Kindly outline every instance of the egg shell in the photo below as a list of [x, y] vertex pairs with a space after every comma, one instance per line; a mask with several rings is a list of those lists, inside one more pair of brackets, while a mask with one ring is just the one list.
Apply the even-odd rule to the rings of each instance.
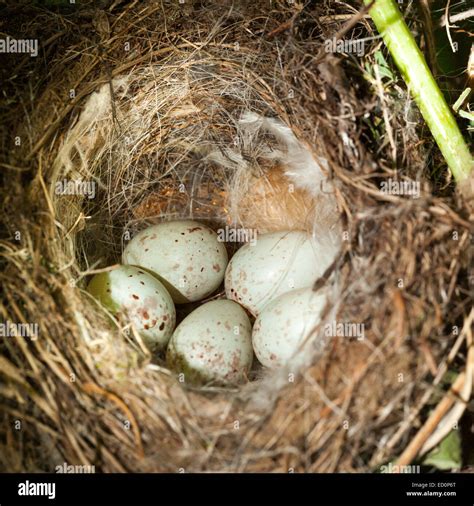
[[165, 222], [152, 226], [140, 232], [132, 239], [123, 252], [123, 263], [139, 266], [150, 271], [160, 279], [171, 295], [175, 303], [185, 303], [201, 300], [209, 295], [217, 289], [223, 280], [228, 260], [227, 252], [224, 244], [218, 240], [217, 234], [206, 226], [191, 220]]
[[186, 382], [202, 384], [212, 382], [220, 384], [231, 384], [241, 382], [249, 372], [253, 361], [253, 353], [251, 339], [251, 325], [245, 310], [235, 302], [227, 300], [216, 300], [204, 304], [187, 316], [177, 327], [169, 343], [167, 353], [167, 362], [171, 369], [184, 374]]
[[225, 288], [227, 298], [236, 301], [250, 311], [256, 317], [268, 303], [280, 295], [289, 291], [312, 286], [317, 279], [322, 275], [333, 260], [335, 253], [335, 249], [323, 244], [308, 233], [301, 231], [283, 231], [259, 235], [255, 243], [248, 243], [238, 250], [229, 263], [225, 277]]
[[309, 337], [318, 325], [328, 298], [323, 293], [315, 292], [310, 288], [304, 288], [283, 294], [268, 304], [255, 321], [252, 334], [252, 343], [257, 358], [262, 365], [269, 368], [276, 368], [285, 364], [300, 348], [305, 339]]
[[154, 351], [165, 348], [173, 332], [176, 321], [175, 307], [171, 297], [161, 282], [157, 279], [143, 270], [133, 266], [123, 265], [111, 271], [97, 274], [93, 277], [88, 286], [88, 291], [115, 315], [122, 313], [129, 318], [150, 349]]

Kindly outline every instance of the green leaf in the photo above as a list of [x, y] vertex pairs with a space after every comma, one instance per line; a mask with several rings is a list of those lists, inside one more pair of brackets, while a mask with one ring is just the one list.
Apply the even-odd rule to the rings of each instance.
[[462, 464], [462, 460], [461, 439], [459, 430], [452, 430], [441, 442], [437, 447], [432, 450], [427, 454], [422, 462], [423, 465], [428, 465], [436, 468], [442, 470], [459, 469]]
[[395, 81], [396, 79], [394, 75], [381, 50], [377, 50], [375, 54], [375, 60], [377, 63], [379, 67], [379, 71], [381, 78], [386, 77], [391, 81]]

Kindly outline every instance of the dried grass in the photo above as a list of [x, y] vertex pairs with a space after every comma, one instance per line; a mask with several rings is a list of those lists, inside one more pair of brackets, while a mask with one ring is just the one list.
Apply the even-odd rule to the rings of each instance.
[[[224, 2], [211, 6], [150, 1], [102, 11], [79, 41], [65, 20], [66, 46], [53, 40], [45, 84], [26, 108], [29, 114], [15, 125], [23, 145], [7, 150], [3, 221], [7, 231], [0, 244], [3, 321], [39, 323], [39, 339], [5, 338], [0, 345], [0, 468], [15, 471], [52, 471], [57, 464], [95, 464], [97, 471], [279, 471], [318, 472], [369, 471], [400, 454], [424, 418], [434, 373], [447, 364], [447, 356], [457, 339], [452, 326], [461, 328], [470, 311], [467, 273], [470, 224], [450, 190], [434, 191], [425, 168], [429, 142], [421, 138], [416, 110], [398, 83], [373, 85], [364, 81], [357, 60], [321, 53], [321, 42], [337, 33], [357, 10], [350, 5], [304, 8], [298, 3], [277, 2], [268, 13], [267, 2], [252, 2], [252, 8]], [[265, 170], [259, 142], [248, 146], [239, 134], [238, 119], [244, 110], [279, 117], [314, 154], [327, 160], [346, 234], [340, 256], [322, 282], [331, 287], [332, 304], [325, 319], [366, 324], [364, 341], [335, 338], [317, 362], [313, 353], [299, 367], [267, 374], [240, 389], [195, 389], [183, 386], [164, 366], [146, 353], [138, 338], [118, 323], [112, 330], [105, 315], [84, 290], [87, 275], [119, 261], [126, 230], [133, 232], [148, 218], [187, 216], [219, 225], [227, 219], [225, 203], [233, 170], [204, 161], [210, 146], [229, 147]], [[396, 176], [421, 182], [421, 198], [413, 199], [381, 193], [380, 183]], [[97, 182], [96, 198], [55, 195], [55, 183], [76, 178]], [[379, 117], [386, 117], [393, 142], [375, 126]], [[364, 16], [352, 29], [355, 35], [371, 33]], [[466, 349], [462, 346], [450, 363], [462, 368]], [[369, 63], [380, 44], [376, 39], [365, 56]], [[193, 190], [183, 199], [176, 190], [180, 183]], [[21, 420], [22, 430], [15, 430], [15, 420]]]

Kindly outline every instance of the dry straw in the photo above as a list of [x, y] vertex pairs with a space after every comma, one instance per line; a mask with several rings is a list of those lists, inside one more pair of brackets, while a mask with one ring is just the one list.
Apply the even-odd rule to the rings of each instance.
[[[34, 11], [42, 27], [55, 26], [56, 32], [43, 44], [48, 68], [34, 67], [42, 82], [21, 96], [22, 109], [9, 117], [21, 146], [15, 146], [11, 131], [1, 131], [4, 148], [4, 236], [0, 244], [2, 301], [1, 320], [39, 325], [39, 339], [3, 338], [0, 347], [0, 469], [53, 471], [58, 464], [95, 465], [97, 471], [289, 471], [304, 472], [371, 471], [401, 455], [422, 422], [441, 384], [439, 371], [463, 369], [470, 329], [467, 270], [470, 224], [449, 188], [435, 193], [425, 166], [431, 141], [420, 136], [418, 115], [399, 81], [382, 81], [373, 57], [381, 42], [375, 38], [366, 43], [364, 63], [357, 56], [324, 53], [323, 44], [350, 23], [347, 36], [375, 36], [365, 13], [351, 23], [357, 8], [339, 2], [331, 11], [322, 6], [304, 7], [298, 2], [251, 2], [146, 2], [63, 15]], [[149, 220], [192, 217], [220, 227], [230, 212], [225, 203], [238, 170], [261, 175], [269, 168], [265, 152], [275, 139], [255, 137], [249, 142], [238, 121], [247, 111], [280, 119], [318, 158], [326, 161], [344, 231], [340, 255], [319, 285], [329, 286], [332, 300], [324, 321], [364, 323], [364, 340], [334, 337], [323, 354], [305, 353], [305, 361], [273, 373], [258, 372], [257, 379], [238, 389], [194, 388], [181, 384], [160, 360], [152, 360], [138, 336], [122, 321], [111, 327], [106, 315], [84, 291], [87, 275], [118, 262], [126, 238]], [[419, 199], [382, 192], [382, 183], [396, 179], [419, 183]], [[94, 194], [58, 195], [58, 188], [71, 180], [93, 183]], [[215, 163], [216, 148], [228, 157], [237, 154], [241, 162]], [[35, 63], [25, 62], [19, 73]]]

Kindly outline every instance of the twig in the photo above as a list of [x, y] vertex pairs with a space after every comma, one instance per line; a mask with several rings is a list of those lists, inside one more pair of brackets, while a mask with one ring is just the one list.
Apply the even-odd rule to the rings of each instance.
[[451, 27], [449, 20], [449, 9], [451, 0], [448, 0], [446, 5], [445, 12], [445, 17], [446, 23], [445, 21], [446, 32], [451, 48], [454, 54], [456, 50], [453, 43], [450, 31], [450, 27]]
[[397, 155], [397, 149], [393, 132], [391, 125], [383, 87], [378, 64], [374, 62], [374, 69], [376, 81], [376, 86], [381, 103], [382, 109], [386, 132], [390, 143], [391, 149], [392, 160], [396, 163]]
[[425, 39], [428, 56], [429, 63], [431, 70], [435, 76], [437, 75], [439, 70], [437, 60], [436, 49], [436, 45], [434, 35], [434, 31], [433, 22], [431, 14], [431, 6], [430, 4], [431, 0], [420, 0], [418, 5], [420, 10], [424, 27], [423, 31]]
[[[439, 428], [440, 423], [451, 408], [456, 402], [461, 405], [463, 409], [457, 411], [456, 416], [460, 416], [464, 410], [469, 399], [473, 381], [474, 357], [474, 350], [472, 347], [472, 337], [471, 328], [474, 317], [474, 308], [467, 318], [463, 329], [447, 360], [454, 358], [453, 351], [458, 349], [459, 339], [466, 334], [466, 341], [469, 349], [467, 359], [466, 370], [459, 374], [451, 388], [442, 399], [423, 426], [418, 432], [399, 458], [396, 464], [399, 466], [408, 465], [418, 454], [427, 452], [433, 445], [434, 438], [438, 441], [449, 432], [449, 424], [444, 423], [443, 427]], [[428, 440], [431, 440], [431, 445], [427, 445]], [[437, 375], [441, 378], [441, 373]], [[439, 373], [443, 372], [440, 368]]]
[[409, 444], [397, 461], [394, 469], [398, 469], [402, 466], [407, 465], [414, 460], [425, 443], [441, 421], [445, 415], [453, 405], [460, 394], [466, 380], [466, 372], [461, 372], [448, 393], [444, 396], [442, 400], [437, 406], [431, 415]]
[[[334, 34], [334, 38], [337, 40], [344, 36], [347, 32], [353, 28], [360, 20], [365, 18], [370, 9], [375, 2], [375, 0], [368, 0], [368, 5], [363, 6], [361, 10], [354, 15], [343, 25], [341, 29]], [[317, 63], [321, 62], [328, 54], [325, 50], [324, 44], [322, 45], [315, 58]]]
[[296, 13], [287, 21], [283, 23], [273, 30], [267, 34], [267, 38], [270, 39], [291, 28], [298, 13]]
[[451, 23], [455, 23], [459, 21], [463, 21], [470, 18], [470, 17], [474, 17], [474, 8], [472, 8], [468, 10], [463, 12], [451, 15], [449, 15], [449, 13], [443, 15], [440, 21], [440, 26], [443, 27]]
[[439, 366], [437, 374], [431, 386], [423, 395], [418, 404], [405, 419], [396, 432], [387, 442], [382, 450], [378, 452], [376, 456], [371, 461], [371, 465], [375, 465], [376, 462], [380, 462], [380, 458], [382, 458], [396, 446], [402, 437], [412, 425], [415, 420], [431, 397], [436, 387], [441, 381], [448, 369], [449, 365], [457, 355], [462, 344], [468, 338], [467, 333], [474, 320], [474, 308], [465, 321], [463, 328], [456, 340], [444, 362]]
[[144, 458], [144, 451], [141, 438], [139, 427], [135, 417], [131, 411], [122, 399], [115, 394], [102, 388], [95, 384], [90, 382], [88, 382], [83, 385], [83, 389], [86, 393], [90, 394], [94, 393], [102, 396], [106, 398], [114, 403], [124, 412], [131, 424], [136, 444], [138, 448], [138, 455], [140, 458]]

